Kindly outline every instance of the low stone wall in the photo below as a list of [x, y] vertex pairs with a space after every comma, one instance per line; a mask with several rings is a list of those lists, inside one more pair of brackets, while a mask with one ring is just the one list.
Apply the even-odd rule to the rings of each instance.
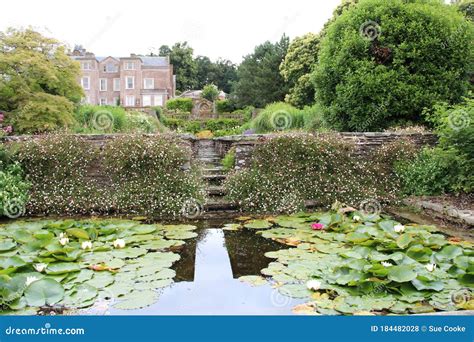
[[[420, 147], [426, 145], [434, 145], [437, 141], [437, 137], [431, 133], [411, 133], [379, 132], [354, 133], [350, 132], [343, 132], [339, 133], [318, 133], [315, 135], [326, 135], [330, 134], [340, 136], [342, 140], [354, 142], [356, 146], [357, 150], [360, 155], [369, 154], [375, 149], [386, 143], [401, 139], [408, 139]], [[217, 152], [223, 157], [230, 148], [235, 148], [236, 154], [236, 169], [247, 167], [250, 163], [252, 153], [256, 145], [273, 136], [272, 134], [255, 134], [257, 135], [237, 136], [231, 136], [216, 138], [214, 139]]]

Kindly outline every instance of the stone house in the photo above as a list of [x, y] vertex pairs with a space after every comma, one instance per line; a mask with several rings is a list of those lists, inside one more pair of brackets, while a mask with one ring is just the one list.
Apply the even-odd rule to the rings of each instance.
[[130, 55], [130, 57], [99, 57], [79, 47], [74, 50], [70, 57], [80, 63], [82, 74], [79, 80], [85, 94], [84, 102], [96, 105], [120, 105], [126, 107], [141, 108], [155, 106], [163, 106], [167, 100], [175, 96], [175, 75], [173, 75], [173, 67], [170, 63], [168, 57]]

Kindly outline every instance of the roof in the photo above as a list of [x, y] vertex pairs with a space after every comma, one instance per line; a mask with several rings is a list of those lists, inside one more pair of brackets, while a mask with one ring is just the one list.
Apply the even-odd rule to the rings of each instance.
[[[144, 67], [145, 66], [158, 67], [164, 67], [169, 65], [169, 61], [168, 57], [154, 56], [151, 57], [147, 56], [146, 57], [140, 56], [135, 57], [139, 59], [143, 62]], [[91, 55], [93, 56], [71, 56], [71, 58], [75, 60], [92, 59], [96, 59], [99, 63], [106, 59], [110, 57], [119, 60], [123, 58], [135, 58], [133, 57], [125, 57], [99, 56], [95, 56]]]

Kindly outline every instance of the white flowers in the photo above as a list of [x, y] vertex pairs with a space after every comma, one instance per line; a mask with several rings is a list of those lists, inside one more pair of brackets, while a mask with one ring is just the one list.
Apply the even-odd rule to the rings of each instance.
[[434, 263], [429, 263], [431, 264], [426, 264], [425, 267], [429, 272], [433, 272], [436, 268], [437, 265]]
[[32, 283], [38, 280], [38, 278], [34, 276], [28, 276], [26, 279], [26, 283], [25, 281], [26, 286], [28, 286]]
[[405, 230], [405, 226], [400, 224], [398, 224], [394, 226], [394, 231], [397, 233], [401, 233]]
[[81, 247], [83, 250], [92, 249], [92, 242], [90, 241], [84, 241], [81, 243]]
[[381, 262], [382, 266], [386, 267], [390, 267], [393, 266], [392, 263], [388, 262]]
[[67, 234], [61, 233], [60, 234], [59, 239], [59, 243], [63, 246], [64, 246], [69, 243], [69, 238], [65, 235]]
[[124, 240], [122, 239], [117, 239], [113, 242], [113, 246], [116, 248], [124, 248], [126, 244]]
[[317, 280], [311, 280], [307, 282], [306, 285], [309, 290], [315, 291], [319, 290], [321, 286], [321, 282]]
[[38, 272], [40, 273], [44, 271], [47, 266], [47, 264], [43, 263], [36, 263], [38, 264], [34, 264], [34, 269]]
[[353, 220], [357, 222], [357, 221], [361, 221], [361, 217], [357, 215], [354, 215], [352, 218]]

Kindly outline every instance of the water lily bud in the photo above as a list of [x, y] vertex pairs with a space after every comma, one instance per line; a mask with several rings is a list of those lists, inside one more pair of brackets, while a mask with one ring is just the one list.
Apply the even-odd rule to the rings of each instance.
[[122, 239], [117, 239], [113, 242], [113, 246], [116, 248], [124, 248], [126, 244], [124, 240]]
[[361, 217], [357, 215], [355, 215], [352, 217], [354, 221], [361, 221]]
[[382, 264], [381, 262], [382, 266], [387, 267], [394, 266], [389, 262], [382, 262]]
[[81, 247], [83, 250], [92, 249], [92, 242], [90, 241], [83, 241], [81, 245]]
[[400, 224], [394, 226], [394, 231], [398, 233], [400, 233], [404, 231], [405, 230], [405, 226], [404, 226]]
[[59, 243], [63, 246], [64, 246], [69, 243], [69, 238], [65, 237], [63, 237], [59, 239]]
[[39, 263], [34, 265], [34, 269], [38, 272], [40, 272], [40, 273], [44, 271], [47, 266], [47, 264], [43, 263]]
[[309, 290], [315, 291], [319, 290], [321, 286], [321, 282], [317, 280], [311, 280], [307, 282], [306, 285]]
[[435, 263], [432, 263], [425, 265], [425, 267], [429, 272], [433, 272], [436, 268], [436, 264]]

